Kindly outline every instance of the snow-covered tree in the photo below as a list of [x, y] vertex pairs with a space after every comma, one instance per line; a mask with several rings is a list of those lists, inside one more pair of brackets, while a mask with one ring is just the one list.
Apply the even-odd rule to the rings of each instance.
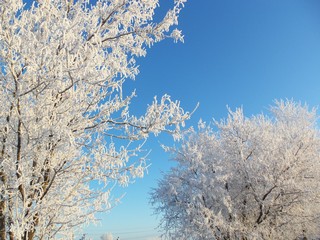
[[0, 103], [0, 239], [70, 239], [81, 225], [95, 220], [95, 213], [110, 209], [113, 201], [110, 197], [110, 191], [117, 185], [127, 186], [133, 178], [143, 176], [146, 165], [143, 156], [139, 153], [144, 142], [151, 132], [156, 135], [163, 131], [171, 133], [175, 139], [180, 138], [180, 127], [190, 115], [182, 110], [178, 102], [173, 101], [166, 95], [150, 104], [144, 116], [136, 117], [129, 113], [129, 105], [135, 93], [125, 95], [122, 90], [125, 79], [134, 78], [138, 73], [136, 58], [146, 55], [146, 49], [155, 43], [167, 38], [172, 38], [176, 41], [182, 40], [181, 32], [171, 27], [178, 24], [178, 15], [186, 0], [173, 0], [172, 7], [160, 22], [153, 22], [154, 11], [158, 5], [158, 0], [100, 0], [96, 1], [82, 0], [39, 0], [25, 5], [22, 0], [0, 0]]
[[316, 111], [292, 101], [276, 101], [275, 106], [271, 107], [269, 115], [260, 114], [249, 118], [245, 117], [242, 110], [230, 111], [227, 119], [217, 122], [210, 126], [200, 122], [198, 132], [194, 131], [186, 137], [181, 147], [174, 149], [176, 166], [160, 181], [158, 187], [153, 190], [151, 201], [157, 213], [161, 213], [163, 217], [162, 226], [167, 236], [172, 239], [297, 239], [305, 237], [309, 239], [320, 236], [320, 142]]

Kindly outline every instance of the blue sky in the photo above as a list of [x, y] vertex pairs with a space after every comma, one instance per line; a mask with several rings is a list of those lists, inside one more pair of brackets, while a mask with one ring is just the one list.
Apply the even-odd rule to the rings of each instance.
[[[185, 42], [175, 44], [169, 40], [156, 44], [149, 51], [147, 57], [139, 59], [140, 73], [135, 81], [127, 80], [124, 87], [128, 89], [136, 88], [138, 96], [132, 104], [132, 110], [140, 114], [152, 100], [154, 95], [161, 96], [166, 93], [181, 101], [181, 106], [186, 110], [192, 111], [199, 101], [200, 106], [188, 122], [188, 126], [195, 126], [200, 118], [208, 122], [213, 118], [219, 119], [227, 116], [226, 106], [235, 107], [243, 106], [245, 114], [250, 115], [265, 111], [274, 99], [288, 98], [307, 103], [311, 106], [318, 106], [320, 102], [320, 1], [313, 0], [189, 0], [181, 13], [180, 26], [185, 36]], [[149, 156], [151, 165], [146, 176], [127, 188], [117, 190], [117, 194], [127, 192], [120, 205], [116, 207], [108, 214], [101, 215], [101, 224], [95, 227], [91, 226], [86, 229], [87, 236], [98, 240], [103, 233], [110, 232], [124, 240], [152, 240], [159, 235], [155, 229], [160, 219], [152, 215], [152, 209], [148, 202], [150, 189], [156, 186], [157, 180], [161, 178], [161, 172], [168, 171], [173, 162], [168, 159], [172, 158], [160, 148], [159, 143], [174, 144], [168, 136], [163, 135], [158, 139], [152, 137], [145, 147], [153, 149]], [[157, 12], [157, 17], [161, 16], [168, 7], [172, 5], [173, 0], [160, 0], [160, 8]]]
[[[166, 93], [181, 101], [181, 105], [187, 110], [192, 110], [199, 101], [200, 105], [187, 126], [196, 125], [200, 118], [208, 122], [213, 118], [219, 119], [227, 116], [226, 106], [235, 107], [243, 106], [245, 114], [250, 115], [265, 111], [274, 99], [288, 98], [307, 103], [311, 106], [318, 106], [320, 98], [320, 13], [320, 2], [316, 0], [303, 1], [299, 0], [248, 0], [244, 1], [234, 0], [189, 0], [181, 14], [180, 21], [180, 26], [185, 36], [185, 43], [175, 44], [169, 40], [157, 44], [149, 50], [147, 57], [139, 60], [140, 72], [135, 82], [127, 81], [127, 86], [136, 88], [138, 96], [132, 104], [134, 110], [141, 113], [152, 100], [154, 95], [161, 96]], [[161, 136], [160, 139], [151, 139], [147, 145], [152, 151], [149, 157], [151, 165], [147, 176], [122, 191], [127, 193], [120, 205], [113, 209], [111, 213], [103, 216], [101, 225], [95, 228], [91, 227], [87, 229], [88, 236], [98, 239], [103, 232], [111, 232], [122, 240], [146, 240], [157, 235], [157, 231], [153, 230], [159, 222], [159, 218], [152, 216], [152, 209], [148, 202], [150, 189], [156, 186], [157, 180], [161, 178], [161, 172], [167, 171], [173, 163], [169, 160], [171, 156], [167, 154], [159, 147], [159, 143], [173, 144], [167, 136]], [[156, 13], [161, 14], [172, 2], [168, 0], [160, 0], [160, 10]]]

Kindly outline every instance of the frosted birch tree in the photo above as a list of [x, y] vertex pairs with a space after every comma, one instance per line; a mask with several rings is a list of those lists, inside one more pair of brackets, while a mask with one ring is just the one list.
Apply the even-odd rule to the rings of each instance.
[[172, 134], [175, 139], [180, 138], [180, 128], [189, 115], [183, 111], [178, 102], [172, 100], [166, 95], [150, 104], [144, 116], [136, 117], [129, 113], [129, 105], [135, 93], [124, 95], [122, 90], [125, 79], [134, 78], [138, 73], [136, 58], [146, 55], [146, 50], [155, 43], [167, 38], [172, 38], [176, 41], [182, 40], [181, 31], [171, 28], [178, 23], [178, 15], [186, 0], [175, 0], [161, 22], [153, 22], [154, 11], [158, 5], [158, 0], [101, 0], [90, 2], [86, 0], [45, 0], [33, 1], [31, 6], [26, 6], [22, 0], [0, 0], [0, 103], [0, 239], [71, 239], [83, 224], [95, 221], [95, 213], [108, 210], [113, 203], [109, 192], [117, 185], [127, 186], [135, 177], [142, 177], [146, 167], [145, 159], [140, 153], [143, 143], [150, 134], [158, 134], [164, 131]]
[[262, 114], [248, 118], [244, 116], [242, 109], [230, 111], [227, 119], [216, 123], [212, 126], [200, 123], [199, 131], [191, 133], [186, 139], [180, 148], [174, 149], [175, 157], [178, 165], [166, 174], [152, 194], [152, 200], [157, 212], [162, 214], [163, 218], [162, 226], [167, 236], [171, 239], [270, 239], [284, 239], [289, 240], [306, 238], [313, 239], [320, 236], [320, 152], [319, 131], [316, 125], [317, 118], [315, 110], [309, 111], [307, 107], [290, 101], [277, 101], [275, 106], [271, 107], [271, 114], [267, 116]]

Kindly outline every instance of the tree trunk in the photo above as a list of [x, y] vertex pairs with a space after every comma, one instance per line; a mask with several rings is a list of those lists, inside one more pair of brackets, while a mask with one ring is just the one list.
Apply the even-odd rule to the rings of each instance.
[[[0, 195], [1, 200], [0, 198], [0, 240], [5, 240], [6, 238], [6, 223], [5, 210], [6, 206], [5, 199], [1, 196]], [[1, 184], [6, 185], [7, 180], [5, 174], [2, 172], [0, 172], [0, 176]], [[2, 193], [0, 194], [2, 195]]]
[[4, 213], [5, 207], [5, 202], [3, 199], [0, 203], [0, 240], [5, 240], [6, 238], [6, 224], [5, 220], [6, 220]]

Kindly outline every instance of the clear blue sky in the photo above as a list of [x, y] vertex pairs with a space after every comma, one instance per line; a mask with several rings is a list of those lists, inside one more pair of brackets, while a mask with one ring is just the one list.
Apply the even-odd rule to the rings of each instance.
[[[151, 103], [154, 95], [161, 96], [167, 92], [174, 99], [180, 100], [183, 107], [187, 110], [192, 110], [199, 101], [199, 107], [189, 122], [187, 126], [196, 125], [200, 117], [208, 122], [213, 118], [218, 119], [226, 116], [226, 104], [233, 108], [243, 105], [245, 114], [250, 115], [265, 111], [274, 99], [285, 98], [292, 98], [297, 101], [305, 102], [312, 106], [318, 106], [320, 102], [320, 1], [313, 0], [189, 0], [181, 14], [180, 21], [180, 26], [185, 36], [185, 43], [175, 44], [169, 40], [157, 44], [149, 50], [147, 57], [139, 60], [140, 73], [134, 83], [130, 79], [125, 85], [129, 88], [136, 88], [138, 96], [132, 104], [133, 110], [138, 113], [142, 113], [148, 103]], [[113, 233], [115, 237], [120, 236], [120, 240], [149, 240], [158, 235], [154, 228], [159, 224], [159, 219], [152, 215], [152, 209], [148, 202], [150, 189], [156, 186], [157, 180], [161, 178], [161, 171], [167, 171], [173, 163], [169, 161], [170, 156], [159, 147], [159, 142], [173, 144], [166, 135], [159, 139], [152, 139], [146, 146], [153, 149], [149, 157], [151, 165], [147, 176], [125, 189], [119, 190], [127, 193], [120, 205], [115, 208], [108, 214], [101, 215], [101, 226], [86, 228], [86, 234], [94, 239], [100, 239], [101, 234], [108, 232]], [[160, 0], [160, 9], [157, 13], [159, 17], [172, 4], [173, 0]]]
[[[185, 36], [185, 43], [175, 44], [171, 41], [165, 41], [154, 46], [149, 52], [146, 58], [140, 59], [139, 63], [141, 72], [134, 83], [128, 82], [128, 86], [136, 88], [138, 96], [133, 104], [133, 108], [140, 112], [151, 102], [154, 95], [160, 96], [166, 93], [181, 101], [181, 105], [187, 110], [192, 110], [199, 101], [199, 107], [188, 124], [195, 126], [200, 118], [208, 122], [213, 118], [219, 119], [227, 116], [226, 104], [233, 108], [243, 105], [245, 114], [250, 115], [265, 111], [274, 99], [288, 98], [307, 103], [311, 106], [319, 106], [320, 100], [320, 1], [314, 0], [248, 0], [244, 1], [234, 0], [189, 0], [181, 14], [180, 21], [180, 27], [183, 31]], [[157, 142], [173, 144], [164, 135], [160, 140], [154, 139], [147, 145], [153, 149], [149, 157], [152, 164], [146, 177], [125, 189], [127, 193], [121, 204], [109, 214], [102, 217], [102, 224], [96, 228], [87, 229], [88, 234], [96, 239], [104, 232], [112, 232], [122, 240], [146, 240], [158, 234], [153, 229], [160, 222], [155, 216], [151, 216], [152, 210], [148, 203], [150, 188], [156, 187], [157, 180], [161, 178], [161, 171], [167, 171], [173, 163], [169, 161], [170, 156], [164, 153]], [[166, 9], [172, 1], [166, 0], [160, 0], [160, 5], [162, 9]]]

